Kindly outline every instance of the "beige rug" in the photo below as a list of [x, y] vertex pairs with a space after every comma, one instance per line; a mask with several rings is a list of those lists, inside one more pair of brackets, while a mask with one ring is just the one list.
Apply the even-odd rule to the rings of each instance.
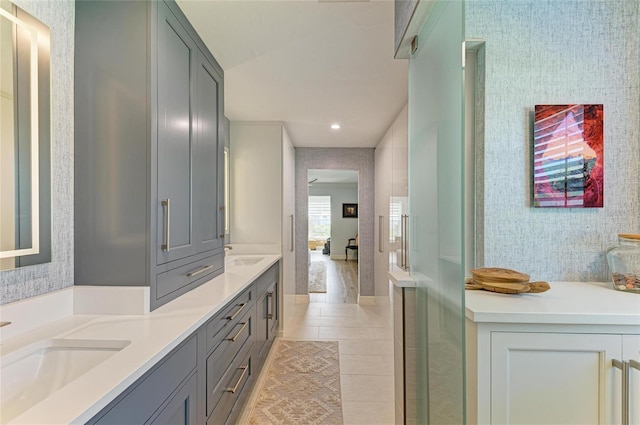
[[309, 293], [327, 293], [326, 273], [327, 267], [325, 261], [313, 261], [309, 263]]
[[260, 391], [250, 415], [249, 425], [338, 425], [343, 423], [341, 400], [338, 341], [278, 341], [274, 358], [269, 365]]

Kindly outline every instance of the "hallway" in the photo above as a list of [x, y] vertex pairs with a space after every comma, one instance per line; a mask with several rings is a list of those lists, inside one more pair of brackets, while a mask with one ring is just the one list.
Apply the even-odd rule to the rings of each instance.
[[310, 262], [324, 262], [326, 267], [326, 293], [309, 293], [310, 303], [345, 304], [353, 304], [357, 303], [358, 289], [358, 262], [350, 259], [355, 255], [351, 252], [349, 254], [349, 261], [339, 260], [333, 260], [327, 255], [323, 255], [321, 248], [310, 251]]
[[394, 394], [392, 313], [389, 305], [334, 304], [318, 302], [307, 304], [297, 304], [293, 313], [285, 324], [284, 340], [328, 340], [339, 341], [339, 350], [341, 396], [344, 424], [390, 425], [394, 423]]

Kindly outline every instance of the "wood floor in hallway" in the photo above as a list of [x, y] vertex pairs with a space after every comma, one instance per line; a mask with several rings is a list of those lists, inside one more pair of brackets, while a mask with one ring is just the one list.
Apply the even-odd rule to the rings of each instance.
[[344, 259], [336, 260], [332, 260], [329, 255], [323, 255], [321, 249], [310, 251], [310, 261], [321, 261], [326, 263], [327, 293], [310, 293], [310, 303], [317, 303], [340, 304], [354, 304], [358, 302], [358, 262], [354, 260], [345, 261]]

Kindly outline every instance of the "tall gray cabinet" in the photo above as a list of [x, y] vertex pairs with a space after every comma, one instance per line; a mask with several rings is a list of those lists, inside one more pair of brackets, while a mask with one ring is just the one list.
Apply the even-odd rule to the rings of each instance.
[[75, 55], [75, 285], [150, 286], [152, 310], [223, 272], [224, 217], [223, 170], [224, 140], [223, 71], [174, 1], [149, 1], [81, 0], [76, 2]]

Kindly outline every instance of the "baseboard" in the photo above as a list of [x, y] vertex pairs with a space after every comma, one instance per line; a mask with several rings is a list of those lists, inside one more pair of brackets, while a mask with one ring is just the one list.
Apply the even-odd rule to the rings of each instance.
[[310, 298], [308, 294], [303, 294], [301, 295], [295, 295], [295, 304], [307, 304], [310, 302]]
[[358, 298], [358, 304], [361, 305], [376, 305], [376, 298], [378, 297], [372, 296], [363, 296], [359, 295]]

